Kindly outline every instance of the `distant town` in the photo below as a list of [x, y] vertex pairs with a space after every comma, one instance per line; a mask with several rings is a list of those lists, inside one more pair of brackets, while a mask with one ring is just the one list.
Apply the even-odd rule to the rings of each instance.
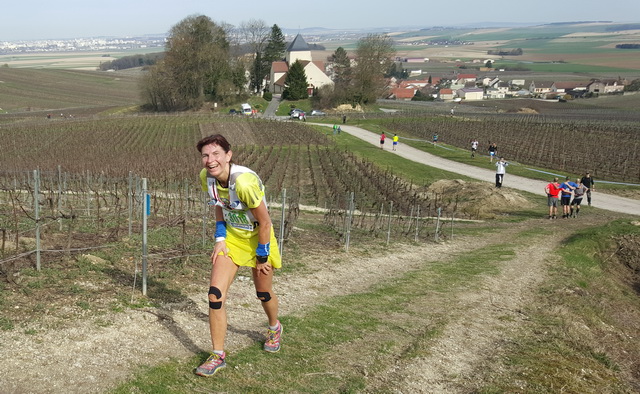
[[166, 40], [166, 35], [118, 38], [114, 37], [90, 38], [56, 39], [50, 39], [23, 41], [0, 41], [0, 55], [49, 52], [102, 51], [114, 51], [153, 48], [163, 48]]
[[[149, 34], [144, 36], [130, 37], [104, 37], [30, 40], [12, 41], [0, 41], [0, 55], [22, 54], [27, 53], [60, 52], [103, 51], [121, 51], [154, 48], [165, 48], [167, 34]], [[369, 30], [336, 30], [316, 28], [303, 29], [305, 37], [312, 42], [317, 41], [327, 41], [356, 40], [370, 32]], [[283, 29], [284, 36], [290, 42], [300, 30], [288, 29]], [[243, 43], [242, 34], [235, 34], [234, 37]]]

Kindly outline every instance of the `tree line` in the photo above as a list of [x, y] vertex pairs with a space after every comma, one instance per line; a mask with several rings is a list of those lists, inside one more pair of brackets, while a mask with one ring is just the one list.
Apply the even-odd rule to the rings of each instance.
[[507, 49], [499, 50], [488, 50], [487, 54], [491, 55], [506, 56], [519, 56], [523, 54], [523, 52], [522, 48], [515, 48], [517, 49], [505, 50]]
[[127, 56], [107, 62], [101, 63], [99, 69], [103, 71], [112, 70], [119, 70], [139, 67], [150, 66], [155, 64], [164, 57], [164, 53], [153, 53], [151, 54], [142, 55], [140, 54]]
[[[141, 91], [148, 109], [155, 111], [174, 111], [200, 108], [206, 100], [226, 105], [242, 100], [249, 94], [269, 92], [265, 82], [274, 61], [284, 60], [287, 43], [281, 29], [275, 24], [269, 28], [263, 20], [252, 20], [241, 23], [238, 29], [226, 23], [217, 23], [205, 15], [194, 15], [184, 19], [170, 29], [163, 57], [158, 57], [154, 64], [150, 64], [141, 82]], [[395, 53], [391, 39], [385, 35], [369, 35], [359, 40], [353, 62], [341, 46], [332, 56], [334, 87], [327, 86], [314, 92], [315, 98], [324, 108], [344, 103], [363, 104], [375, 101], [386, 88], [385, 75], [389, 74]], [[308, 97], [308, 85], [303, 65], [298, 62], [289, 66], [284, 95], [287, 99], [296, 100]], [[141, 60], [135, 57], [126, 61], [135, 63]]]

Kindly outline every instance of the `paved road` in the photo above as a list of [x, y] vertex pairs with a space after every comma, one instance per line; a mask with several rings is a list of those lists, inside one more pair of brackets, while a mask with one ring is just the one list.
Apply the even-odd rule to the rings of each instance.
[[265, 111], [263, 116], [268, 117], [276, 117], [276, 112], [281, 100], [281, 95], [279, 94], [274, 94]]
[[[493, 171], [448, 160], [400, 143], [397, 151], [391, 151], [391, 138], [388, 138], [387, 151], [391, 153], [416, 162], [464, 175], [468, 177], [493, 183], [495, 182], [495, 172]], [[616, 212], [640, 216], [640, 200], [593, 192], [592, 206]], [[548, 182], [536, 180], [514, 175], [510, 175], [507, 170], [504, 180], [504, 186], [537, 194], [544, 194], [544, 188]], [[342, 130], [379, 148], [379, 135], [358, 127], [346, 125], [341, 125]], [[333, 127], [330, 125], [313, 123], [322, 126]]]

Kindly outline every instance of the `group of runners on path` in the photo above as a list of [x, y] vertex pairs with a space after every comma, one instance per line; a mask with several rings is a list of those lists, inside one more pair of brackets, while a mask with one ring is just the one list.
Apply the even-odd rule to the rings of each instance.
[[570, 177], [566, 177], [565, 182], [560, 184], [557, 177], [544, 188], [548, 198], [549, 219], [556, 219], [558, 214], [558, 200], [562, 208], [562, 218], [578, 217], [583, 198], [586, 194], [588, 206], [591, 206], [591, 192], [595, 187], [595, 182], [588, 171], [582, 178], [577, 178], [575, 182], [571, 181]]
[[[399, 136], [398, 138], [397, 134], [394, 134], [392, 138], [392, 150], [396, 152], [397, 148], [399, 141]], [[386, 135], [383, 131], [380, 136], [380, 148], [383, 149], [384, 149], [384, 144], [386, 139]]]

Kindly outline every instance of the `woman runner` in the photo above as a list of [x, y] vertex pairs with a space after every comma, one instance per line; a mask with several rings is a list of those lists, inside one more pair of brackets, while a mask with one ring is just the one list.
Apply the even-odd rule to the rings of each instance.
[[214, 250], [211, 257], [212, 269], [208, 295], [209, 301], [209, 322], [213, 351], [208, 359], [196, 369], [195, 374], [202, 376], [211, 376], [226, 366], [224, 344], [227, 328], [227, 317], [225, 305], [229, 289], [235, 277], [239, 267], [251, 267], [256, 293], [267, 316], [269, 327], [263, 349], [268, 352], [276, 352], [280, 350], [280, 342], [283, 329], [278, 319], [278, 299], [272, 288], [274, 269], [281, 268], [281, 259], [271, 220], [264, 199], [264, 187], [258, 175], [250, 169], [233, 163], [230, 144], [222, 135], [218, 134], [201, 139], [196, 146], [201, 155], [203, 169], [200, 174], [203, 190], [208, 191], [215, 209], [216, 225]]

